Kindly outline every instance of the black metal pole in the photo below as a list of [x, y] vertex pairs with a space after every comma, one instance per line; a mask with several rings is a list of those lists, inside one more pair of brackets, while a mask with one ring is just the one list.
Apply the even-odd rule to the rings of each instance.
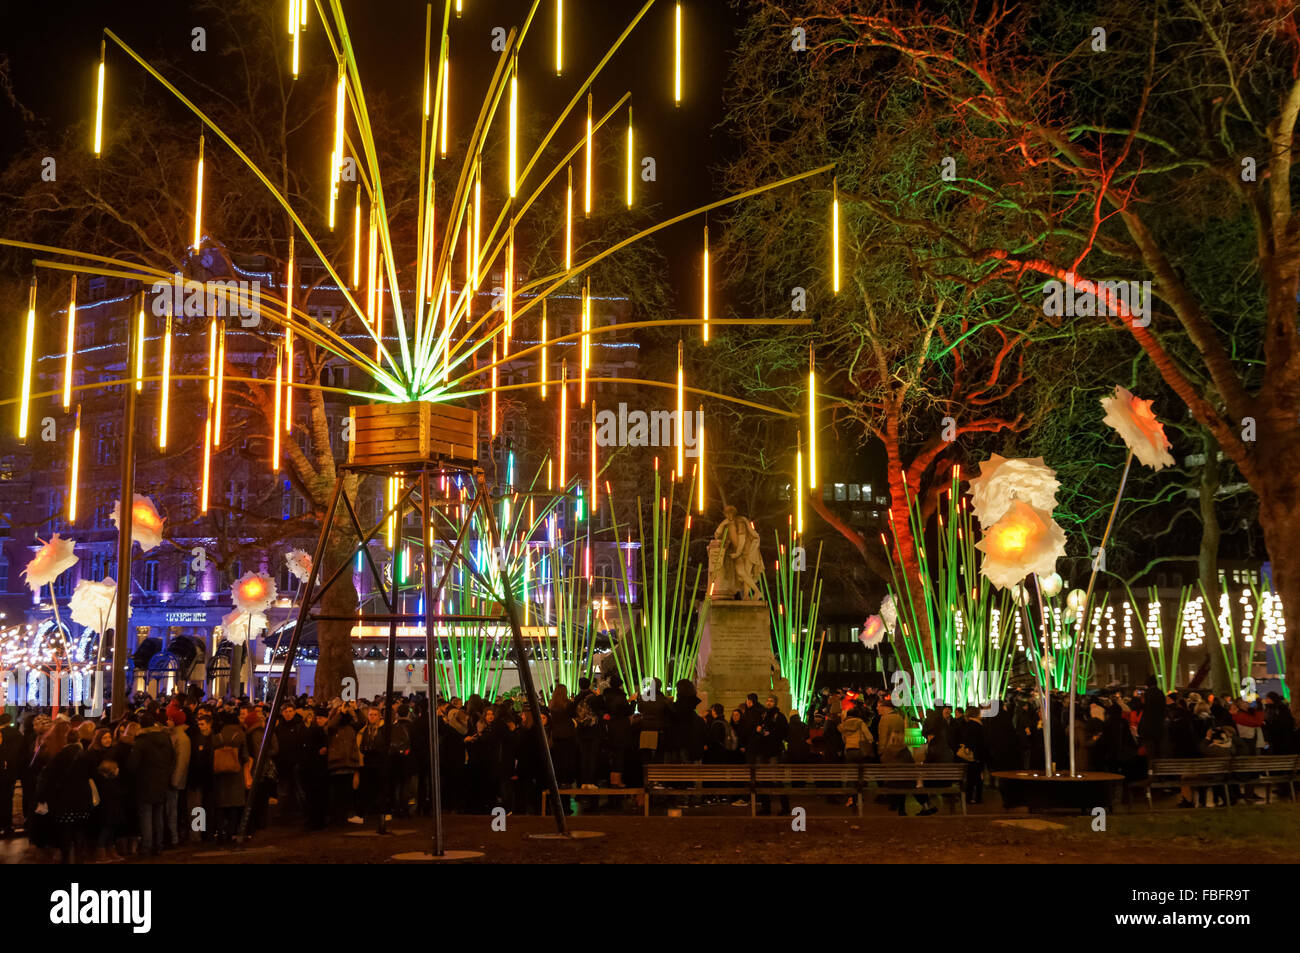
[[[520, 681], [526, 695], [533, 718], [534, 735], [540, 748], [547, 773], [546, 777], [552, 800], [558, 833], [567, 835], [566, 821], [553, 763], [543, 724], [536, 688], [524, 649], [523, 637], [508, 571], [502, 566], [500, 576], [504, 604], [511, 631]], [[495, 551], [500, 535], [495, 514], [487, 495], [487, 486], [481, 470], [478, 475], [478, 493], [483, 496], [489, 529], [489, 543]]]
[[427, 688], [429, 701], [428, 715], [430, 770], [430, 789], [433, 819], [433, 855], [439, 857], [444, 855], [441, 809], [439, 728], [438, 711], [438, 676], [432, 618], [434, 614], [433, 605], [432, 575], [433, 569], [431, 488], [427, 467], [421, 471], [420, 483], [422, 506], [422, 536], [423, 558], [422, 588], [424, 600], [424, 611], [426, 662], [428, 670]]
[[[382, 753], [379, 781], [380, 788], [378, 833], [383, 834], [387, 833], [386, 817], [392, 807], [391, 784], [393, 702], [397, 620], [394, 618], [390, 620], [387, 647], [386, 686], [383, 728], [381, 735]], [[392, 593], [395, 601], [398, 583], [395, 574]]]
[[142, 291], [132, 298], [133, 306], [126, 322], [125, 399], [121, 448], [121, 464], [119, 510], [119, 532], [117, 562], [117, 584], [112, 687], [112, 718], [119, 721], [125, 716], [127, 689], [125, 681], [129, 611], [132, 585], [131, 561], [133, 541], [134, 454], [136, 417], [135, 349], [144, 342], [136, 342], [136, 315], [143, 309], [145, 295]]
[[287, 688], [289, 677], [312, 602], [315, 595], [315, 588], [340, 497], [343, 493], [344, 478], [339, 474], [322, 526], [309, 575], [302, 596], [297, 619], [294, 625], [284, 662], [284, 667], [275, 692], [274, 698], [252, 774], [252, 784], [241, 817], [236, 843], [242, 843], [246, 837], [254, 795], [264, 776], [271, 738]]

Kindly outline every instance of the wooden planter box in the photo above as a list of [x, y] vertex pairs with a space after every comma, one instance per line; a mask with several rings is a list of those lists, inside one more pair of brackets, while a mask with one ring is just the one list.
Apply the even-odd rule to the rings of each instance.
[[475, 465], [478, 457], [477, 415], [475, 411], [447, 404], [418, 401], [414, 402], [364, 405], [350, 408], [353, 439], [349, 442], [348, 463], [358, 465], [418, 464], [431, 461]]

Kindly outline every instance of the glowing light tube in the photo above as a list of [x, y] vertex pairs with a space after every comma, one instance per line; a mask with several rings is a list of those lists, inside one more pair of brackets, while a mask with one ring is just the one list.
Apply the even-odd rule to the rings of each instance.
[[70, 410], [75, 347], [75, 328], [76, 310], [77, 276], [73, 275], [71, 281], [70, 297], [67, 315], [65, 351], [65, 361], [62, 402], [64, 410]]
[[626, 193], [626, 203], [628, 208], [632, 208], [634, 196], [634, 147], [633, 114], [632, 108], [629, 106], [628, 115], [627, 144], [627, 170]]
[[197, 250], [201, 247], [202, 235], [203, 194], [204, 176], [204, 137], [201, 133], [200, 140], [199, 153], [196, 171], [196, 180], [193, 248]]
[[699, 407], [697, 445], [698, 449], [699, 469], [697, 504], [697, 511], [701, 514], [705, 513], [706, 469], [705, 442], [705, 433], [703, 409], [702, 403]]
[[135, 378], [135, 387], [138, 392], [142, 391], [144, 372], [145, 328], [145, 314], [142, 302], [137, 318], [137, 344]]
[[68, 491], [68, 523], [75, 523], [77, 515], [77, 500], [80, 442], [81, 430], [81, 405], [77, 406], [72, 448], [72, 452]]
[[703, 321], [702, 328], [703, 340], [705, 344], [709, 343], [709, 329], [710, 307], [709, 293], [710, 289], [710, 264], [709, 241], [709, 230], [707, 224], [704, 229], [704, 242], [702, 276], [702, 317]]
[[677, 361], [676, 414], [677, 425], [676, 454], [676, 478], [680, 479], [684, 471], [684, 342], [679, 339]]
[[172, 315], [168, 313], [163, 342], [162, 382], [159, 423], [159, 449], [165, 449], [167, 445], [170, 386], [170, 371], [172, 328]]
[[566, 273], [572, 270], [572, 255], [573, 189], [572, 180], [574, 175], [571, 164], [568, 168], [568, 182], [566, 196], [565, 257], [565, 267]]
[[567, 359], [562, 361], [560, 388], [560, 405], [558, 435], [559, 443], [559, 485], [561, 489], [566, 486], [567, 438], [566, 426], [567, 416]]
[[679, 1], [675, 6], [675, 33], [674, 56], [674, 97], [675, 105], [680, 105], [682, 98], [682, 7]]
[[547, 309], [548, 299], [543, 299], [540, 336], [541, 340], [540, 373], [541, 389], [541, 397], [545, 401], [548, 390], [548, 332]]
[[280, 429], [278, 425], [281, 408], [282, 352], [281, 348], [277, 348], [276, 355], [276, 363], [274, 389], [274, 413], [272, 417], [272, 472], [278, 472], [280, 464]]
[[96, 157], [100, 156], [102, 151], [104, 106], [105, 96], [105, 67], [106, 41], [101, 38], [101, 55], [97, 73], [96, 115], [94, 130], [93, 150]]
[[816, 438], [817, 432], [815, 358], [813, 348], [810, 344], [809, 353], [809, 366], [808, 385], [809, 391], [808, 406], [810, 435], [809, 444], [809, 489], [817, 489], [817, 449]]
[[585, 163], [584, 211], [585, 217], [589, 218], [592, 211], [592, 174], [594, 157], [593, 156], [593, 127], [592, 112], [593, 104], [592, 95], [589, 91], [588, 98], [588, 110], [586, 130]]
[[835, 294], [839, 293], [841, 280], [840, 271], [840, 235], [838, 190], [836, 178], [833, 182], [832, 222], [832, 289]]
[[224, 339], [225, 333], [224, 324], [219, 328], [217, 362], [215, 380], [215, 407], [213, 415], [213, 447], [220, 447], [221, 441], [221, 426], [223, 399], [224, 365], [225, 351]]
[[558, 76], [562, 75], [563, 67], [563, 0], [556, 0], [555, 60], [556, 74]]

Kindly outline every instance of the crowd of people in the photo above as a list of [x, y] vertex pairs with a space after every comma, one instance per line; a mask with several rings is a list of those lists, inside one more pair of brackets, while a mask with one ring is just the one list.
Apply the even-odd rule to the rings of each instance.
[[[113, 861], [131, 853], [156, 854], [194, 840], [230, 842], [248, 805], [250, 837], [271, 820], [319, 829], [432, 811], [429, 705], [426, 696], [320, 703], [309, 695], [285, 701], [271, 733], [266, 772], [256, 785], [252, 768], [266, 734], [267, 704], [178, 693], [164, 700], [137, 694], [130, 714], [115, 720], [91, 720], [73, 710], [54, 715], [42, 710], [0, 714], [0, 794], [6, 806], [0, 828], [9, 837], [18, 818], [32, 845], [52, 859]], [[718, 703], [705, 709], [691, 681], [679, 681], [669, 693], [659, 681], [631, 694], [615, 674], [599, 684], [581, 678], [575, 692], [557, 684], [541, 709], [542, 730], [560, 787], [594, 792], [577, 796], [584, 810], [599, 810], [598, 788], [642, 787], [645, 763], [965, 762], [967, 798], [979, 804], [991, 772], [1044, 767], [1043, 718], [1035, 694], [1012, 695], [993, 704], [956, 710], [940, 703], [919, 725], [923, 748], [908, 733], [917, 726], [884, 690], [822, 689], [806, 719], [755, 693], [729, 713]], [[1143, 778], [1150, 758], [1300, 753], [1300, 740], [1289, 708], [1276, 693], [1252, 702], [1193, 692], [1165, 694], [1153, 685], [1132, 692], [1100, 691], [1076, 706], [1075, 756], [1078, 767]], [[450, 813], [539, 812], [548, 778], [531, 710], [517, 699], [472, 697], [439, 699], [434, 715], [439, 751], [441, 804]], [[1059, 766], [1069, 763], [1068, 702], [1054, 695], [1050, 706], [1052, 759]], [[1198, 792], [1185, 787], [1179, 806], [1194, 807]], [[889, 799], [899, 813], [907, 812], [903, 796]], [[921, 815], [938, 811], [921, 795]]]

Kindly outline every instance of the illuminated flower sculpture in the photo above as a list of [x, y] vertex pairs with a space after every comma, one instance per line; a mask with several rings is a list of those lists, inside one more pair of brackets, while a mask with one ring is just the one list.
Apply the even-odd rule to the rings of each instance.
[[74, 542], [70, 539], [63, 539], [55, 532], [48, 542], [42, 541], [42, 545], [24, 571], [24, 575], [33, 594], [37, 594], [42, 586], [50, 584], [63, 572], [77, 562], [77, 557], [73, 554]]
[[305, 583], [310, 574], [312, 566], [312, 556], [301, 549], [293, 549], [286, 554], [285, 559], [286, 565], [290, 572], [301, 582]]
[[274, 582], [267, 574], [250, 572], [244, 574], [232, 587], [232, 600], [235, 607], [246, 613], [261, 613], [270, 607], [277, 597], [277, 590]]
[[980, 476], [970, 479], [970, 494], [974, 512], [982, 527], [986, 528], [997, 522], [1017, 499], [1036, 509], [1051, 513], [1056, 507], [1056, 492], [1059, 486], [1054, 470], [1046, 466], [1042, 458], [1006, 458], [994, 453], [990, 458], [980, 464]]
[[866, 619], [859, 637], [863, 645], [869, 649], [873, 649], [882, 642], [886, 634], [886, 626], [880, 615], [871, 615]]
[[1006, 589], [1016, 586], [1030, 573], [1045, 575], [1055, 572], [1056, 561], [1065, 555], [1065, 533], [1049, 513], [1016, 499], [1001, 518], [985, 529], [984, 537], [975, 546], [984, 553], [980, 571], [996, 587]]
[[1151, 410], [1152, 401], [1138, 398], [1121, 386], [1116, 386], [1114, 397], [1102, 398], [1100, 402], [1106, 412], [1103, 422], [1112, 427], [1121, 436], [1128, 448], [1142, 464], [1157, 470], [1175, 463], [1168, 451], [1171, 445], [1165, 434], [1164, 427]]
[[882, 600], [880, 607], [879, 614], [884, 622], [888, 632], [893, 632], [897, 626], [898, 618], [897, 608], [892, 594], [887, 594]]
[[222, 618], [222, 623], [226, 631], [226, 636], [232, 643], [241, 644], [247, 640], [257, 636], [268, 628], [268, 620], [265, 614], [259, 611], [250, 613], [240, 608], [236, 608]]
[[[151, 500], [141, 494], [134, 494], [132, 508], [132, 540], [140, 545], [142, 551], [147, 553], [161, 544], [162, 538], [164, 518], [160, 516]], [[121, 530], [120, 513], [121, 500], [114, 502], [112, 517], [113, 525]]]
[[117, 588], [115, 581], [109, 578], [101, 582], [83, 579], [78, 582], [69, 602], [72, 620], [91, 632], [102, 633], [108, 626], [113, 616], [113, 609]]

